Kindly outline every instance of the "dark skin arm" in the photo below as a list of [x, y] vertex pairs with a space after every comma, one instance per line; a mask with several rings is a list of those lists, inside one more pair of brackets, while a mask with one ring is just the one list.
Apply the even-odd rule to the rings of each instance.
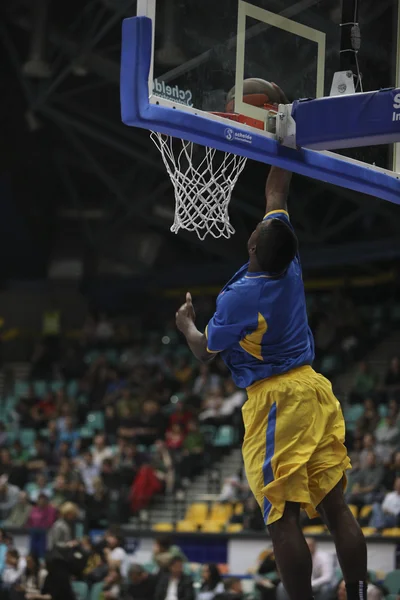
[[216, 355], [207, 351], [207, 339], [205, 335], [198, 330], [195, 324], [195, 312], [193, 307], [191, 294], [188, 292], [186, 295], [186, 301], [179, 309], [176, 314], [176, 324], [179, 330], [183, 333], [190, 348], [195, 357], [200, 361], [204, 363], [210, 362]]
[[287, 211], [287, 201], [292, 174], [292, 173], [278, 167], [272, 166], [266, 184], [266, 214], [272, 211], [279, 210]]

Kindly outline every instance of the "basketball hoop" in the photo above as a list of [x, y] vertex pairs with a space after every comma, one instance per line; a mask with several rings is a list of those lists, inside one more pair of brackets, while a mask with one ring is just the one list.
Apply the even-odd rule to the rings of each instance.
[[[233, 191], [239, 176], [245, 167], [247, 159], [231, 153], [221, 152], [214, 148], [197, 145], [191, 142], [156, 132], [151, 132], [151, 138], [159, 150], [174, 188], [175, 202], [175, 216], [171, 231], [176, 233], [181, 229], [193, 232], [202, 240], [209, 234], [216, 238], [224, 237], [228, 239], [236, 232], [230, 223], [228, 211]], [[265, 129], [265, 123], [235, 113], [213, 113], [233, 121], [246, 124], [258, 129]]]

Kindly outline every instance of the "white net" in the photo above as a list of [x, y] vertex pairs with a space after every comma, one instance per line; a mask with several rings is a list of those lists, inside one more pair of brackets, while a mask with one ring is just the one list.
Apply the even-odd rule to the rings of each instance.
[[175, 216], [171, 231], [176, 233], [181, 229], [195, 232], [202, 241], [209, 234], [216, 238], [223, 237], [228, 238], [236, 232], [230, 223], [228, 210], [233, 190], [238, 178], [244, 167], [247, 159], [233, 154], [220, 152], [213, 148], [195, 145], [191, 142], [181, 140], [156, 132], [151, 132], [151, 138], [160, 151], [162, 158], [174, 187], [175, 197]]

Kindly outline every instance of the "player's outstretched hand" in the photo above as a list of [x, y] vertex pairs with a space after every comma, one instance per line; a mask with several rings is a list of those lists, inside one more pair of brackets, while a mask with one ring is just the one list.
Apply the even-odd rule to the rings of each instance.
[[176, 324], [178, 329], [184, 334], [190, 324], [195, 322], [195, 312], [193, 306], [191, 294], [187, 291], [186, 297], [186, 301], [179, 309], [176, 314]]

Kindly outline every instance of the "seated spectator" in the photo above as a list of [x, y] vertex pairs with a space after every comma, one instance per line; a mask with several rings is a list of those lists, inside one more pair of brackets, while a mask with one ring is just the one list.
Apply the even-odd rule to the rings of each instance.
[[328, 553], [318, 549], [315, 541], [312, 537], [306, 539], [312, 558], [312, 588], [315, 600], [322, 600], [330, 596], [332, 589], [331, 583], [333, 579], [334, 572], [333, 571], [334, 562], [333, 557]]
[[363, 469], [367, 468], [368, 464], [368, 458], [370, 453], [372, 452], [375, 454], [377, 463], [381, 463], [384, 462], [384, 455], [380, 454], [380, 449], [376, 445], [376, 440], [373, 434], [365, 434], [363, 438], [363, 448], [359, 455], [360, 468]]
[[99, 477], [100, 469], [99, 465], [94, 463], [93, 455], [90, 451], [86, 451], [82, 458], [78, 459], [79, 471], [83, 482], [85, 486], [86, 493], [91, 496], [94, 492], [94, 483]]
[[381, 458], [382, 462], [387, 463], [389, 462], [392, 455], [400, 441], [400, 433], [397, 424], [397, 414], [392, 416], [387, 416], [384, 421], [378, 428], [375, 433], [377, 443], [376, 447], [376, 451]]
[[2, 448], [0, 451], [0, 476], [6, 476], [9, 484], [18, 487], [24, 487], [28, 479], [29, 473], [27, 469], [25, 464], [19, 464], [13, 460], [9, 448]]
[[153, 550], [153, 560], [160, 570], [167, 569], [172, 559], [177, 557], [186, 562], [187, 558], [178, 546], [172, 544], [172, 540], [167, 536], [162, 536], [155, 539]]
[[396, 389], [400, 387], [400, 362], [398, 356], [392, 358], [387, 372], [384, 381], [384, 385], [388, 388], [397, 390]]
[[29, 518], [32, 508], [31, 504], [29, 502], [28, 495], [24, 492], [20, 492], [17, 502], [8, 517], [4, 522], [4, 527], [21, 527], [25, 526]]
[[147, 400], [143, 403], [141, 413], [137, 419], [136, 441], [140, 444], [149, 445], [153, 444], [158, 439], [164, 436], [166, 425], [166, 420], [160, 409], [160, 405], [156, 402], [152, 400]]
[[39, 595], [35, 593], [27, 596], [26, 600], [76, 600], [76, 598], [72, 588], [70, 573], [63, 560], [50, 556], [46, 561], [46, 566], [47, 574]]
[[37, 436], [30, 454], [28, 465], [28, 469], [35, 472], [38, 471], [43, 471], [47, 468], [49, 464], [53, 464], [48, 446], [44, 439], [38, 436]]
[[5, 559], [5, 566], [2, 572], [1, 577], [2, 586], [8, 588], [9, 588], [19, 580], [22, 575], [24, 571], [26, 566], [26, 562], [24, 558], [20, 557], [18, 550], [14, 549], [8, 549]]
[[277, 573], [277, 569], [275, 557], [272, 549], [267, 549], [260, 554], [258, 558], [258, 565], [255, 574], [255, 586], [260, 596], [260, 600], [275, 600], [276, 594], [276, 588], [279, 583], [279, 577]]
[[356, 483], [353, 487], [349, 499], [349, 503], [361, 506], [375, 502], [379, 496], [384, 474], [383, 468], [381, 465], [377, 465], [375, 453], [369, 452], [367, 459], [367, 464], [365, 468], [361, 470], [359, 477], [359, 483]]
[[264, 520], [263, 515], [258, 504], [253, 495], [251, 495], [245, 500], [244, 505], [243, 519], [242, 521], [244, 529], [248, 531], [265, 531], [265, 524]]
[[122, 577], [119, 568], [114, 566], [115, 567], [110, 567], [106, 576], [103, 581], [103, 587], [101, 595], [101, 598], [105, 600], [115, 600], [119, 599], [121, 588]]
[[119, 420], [117, 416], [115, 407], [112, 405], [106, 405], [104, 413], [104, 430], [106, 434], [108, 443], [113, 443], [115, 440], [115, 436], [117, 431]]
[[79, 515], [79, 510], [77, 506], [70, 502], [68, 502], [60, 507], [59, 513], [60, 515], [51, 528], [48, 535], [48, 547], [50, 550], [59, 545], [64, 546], [69, 543], [75, 541], [74, 528], [75, 522]]
[[242, 390], [236, 387], [232, 379], [228, 377], [224, 384], [224, 390], [225, 394], [224, 405], [226, 412], [226, 414], [231, 414], [235, 410], [241, 409], [241, 408], [246, 400], [246, 393]]
[[182, 448], [185, 437], [182, 426], [178, 423], [174, 423], [166, 432], [166, 445], [169, 450], [175, 454]]
[[181, 425], [186, 432], [188, 423], [193, 417], [191, 411], [187, 408], [182, 400], [179, 400], [175, 405], [174, 411], [170, 415], [168, 425], [169, 429], [173, 425], [177, 423]]
[[361, 361], [358, 365], [354, 378], [350, 399], [353, 403], [361, 402], [374, 391], [378, 382], [378, 378], [375, 372], [371, 368], [369, 364], [365, 361]]
[[102, 479], [99, 477], [93, 481], [93, 493], [87, 497], [85, 504], [86, 508], [86, 516], [88, 528], [89, 530], [94, 529], [101, 529], [107, 519], [109, 510], [109, 494], [107, 489], [104, 485]]
[[390, 463], [385, 467], [385, 472], [383, 482], [383, 487], [387, 490], [392, 490], [394, 485], [395, 479], [400, 476], [400, 451], [395, 452]]
[[145, 456], [138, 451], [136, 444], [124, 444], [123, 450], [119, 454], [115, 462], [115, 467], [118, 473], [121, 486], [126, 487], [124, 486], [130, 487], [139, 469], [146, 461]]
[[190, 359], [187, 357], [181, 357], [177, 362], [176, 366], [174, 370], [173, 374], [176, 380], [182, 384], [187, 383], [192, 378], [193, 374], [193, 368]]
[[363, 436], [368, 433], [373, 434], [375, 431], [380, 421], [380, 418], [376, 407], [374, 402], [371, 398], [367, 398], [364, 402], [364, 406], [365, 408], [363, 416], [360, 419], [357, 424], [357, 428]]
[[127, 555], [123, 547], [124, 542], [121, 533], [117, 530], [110, 530], [105, 535], [106, 546], [104, 549], [104, 554], [109, 568], [118, 568], [123, 576], [125, 576], [127, 572]]
[[173, 462], [170, 454], [163, 441], [157, 440], [150, 464], [144, 465], [140, 468], [134, 481], [131, 488], [129, 498], [131, 511], [134, 515], [140, 510], [146, 508], [155, 494], [160, 493], [164, 490], [170, 493], [174, 487], [174, 475]]
[[102, 553], [99, 549], [94, 546], [89, 536], [84, 536], [81, 541], [81, 546], [86, 558], [86, 564], [83, 573], [84, 579], [90, 584], [98, 583], [104, 579], [108, 571], [108, 566]]
[[35, 595], [40, 594], [40, 590], [41, 590], [48, 572], [40, 566], [40, 561], [37, 556], [33, 554], [29, 554], [26, 558], [26, 566], [16, 586], [10, 595], [11, 600], [21, 600], [29, 595]]
[[171, 559], [167, 572], [161, 574], [158, 582], [155, 594], [155, 600], [168, 600], [172, 599], [181, 600], [195, 600], [195, 596], [192, 579], [190, 576], [183, 573], [183, 560], [179, 557], [175, 557]]
[[63, 475], [57, 475], [54, 481], [53, 488], [53, 495], [51, 499], [51, 504], [57, 508], [58, 508], [67, 501], [67, 489], [66, 480]]
[[73, 457], [76, 453], [77, 444], [80, 439], [80, 433], [78, 429], [74, 425], [74, 421], [72, 417], [68, 416], [65, 419], [63, 431], [60, 432], [59, 439], [59, 443], [67, 443], [70, 449], [71, 454]]
[[370, 522], [370, 526], [380, 530], [386, 528], [396, 527], [399, 525], [400, 505], [400, 476], [395, 481], [393, 490], [386, 495], [382, 503], [375, 503], [373, 506], [372, 516]]
[[155, 592], [158, 580], [157, 576], [149, 573], [139, 564], [133, 564], [129, 569], [128, 580], [122, 590], [122, 600], [154, 600]]
[[20, 497], [20, 489], [17, 487], [8, 483], [8, 479], [6, 475], [2, 475], [0, 478], [0, 520], [6, 520], [10, 516], [13, 509], [16, 505]]
[[220, 377], [216, 374], [210, 373], [209, 365], [205, 364], [199, 364], [199, 374], [195, 380], [193, 388], [193, 395], [204, 397], [209, 391], [220, 387]]
[[182, 479], [191, 479], [199, 473], [203, 465], [204, 457], [204, 438], [199, 428], [197, 421], [192, 419], [188, 422], [187, 429], [188, 432], [183, 442], [181, 460], [179, 467], [179, 472]]
[[224, 592], [215, 596], [215, 600], [244, 600], [245, 597], [243, 591], [242, 584], [240, 579], [236, 577], [228, 577], [224, 582]]
[[36, 503], [38, 499], [41, 494], [45, 494], [49, 498], [51, 498], [53, 493], [51, 485], [48, 482], [46, 477], [44, 473], [38, 473], [36, 477], [35, 483], [29, 485], [29, 499], [32, 503]]
[[106, 445], [106, 437], [102, 434], [97, 434], [94, 439], [94, 444], [92, 450], [93, 462], [97, 467], [101, 467], [102, 463], [106, 459], [112, 458], [113, 454], [112, 448]]
[[197, 595], [197, 600], [214, 600], [216, 596], [224, 591], [224, 587], [220, 573], [217, 565], [213, 563], [210, 563], [203, 566], [202, 571], [202, 578], [200, 588]]
[[229, 477], [225, 478], [222, 488], [221, 492], [218, 498], [218, 502], [236, 502], [240, 500], [242, 487], [241, 480], [241, 471]]

